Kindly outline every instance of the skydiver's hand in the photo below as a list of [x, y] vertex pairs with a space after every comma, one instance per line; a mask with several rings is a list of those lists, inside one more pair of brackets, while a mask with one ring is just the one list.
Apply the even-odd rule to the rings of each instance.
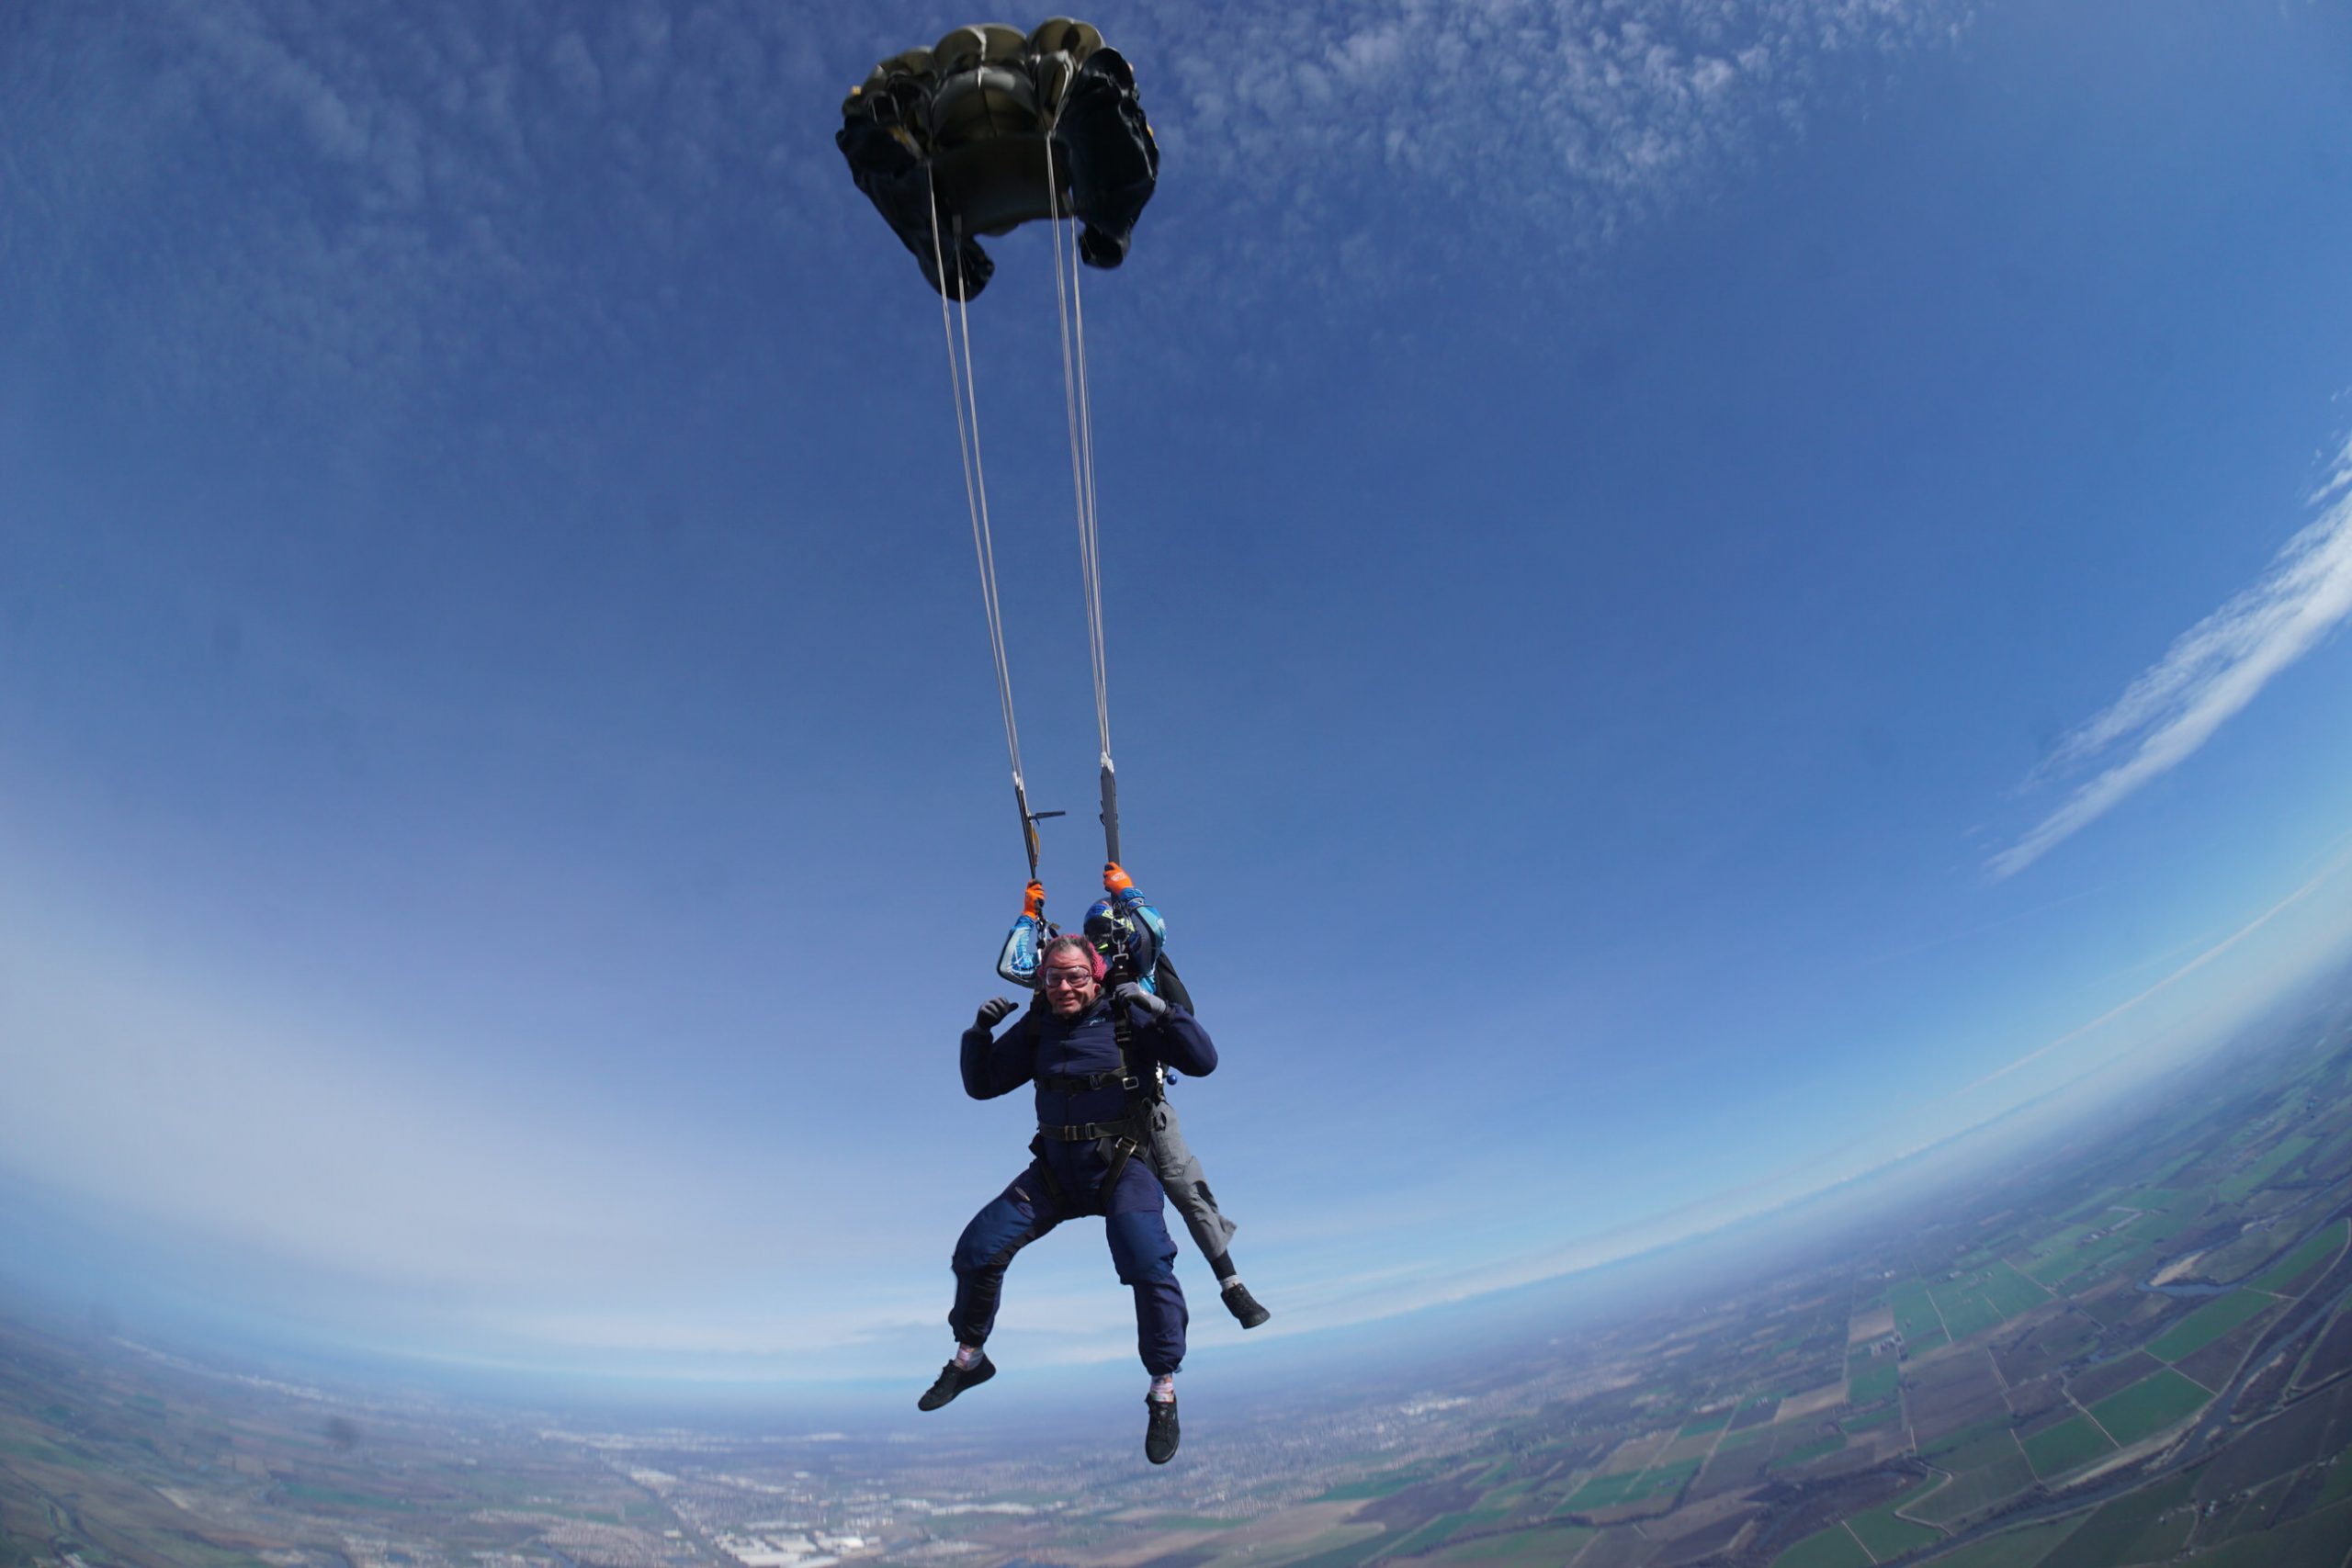
[[1104, 866], [1102, 883], [1106, 894], [1114, 897], [1133, 890], [1133, 881], [1116, 862], [1109, 862]]
[[976, 1015], [975, 1028], [992, 1032], [995, 1027], [1016, 1010], [1016, 1003], [1010, 999], [999, 997], [989, 1000], [980, 1005]]
[[1170, 1004], [1132, 980], [1118, 986], [1114, 992], [1114, 998], [1134, 1011], [1137, 1011], [1155, 1021], [1166, 1017]]
[[1024, 891], [1023, 914], [1032, 919], [1042, 920], [1046, 896], [1046, 891], [1041, 882], [1033, 880], [1026, 885]]

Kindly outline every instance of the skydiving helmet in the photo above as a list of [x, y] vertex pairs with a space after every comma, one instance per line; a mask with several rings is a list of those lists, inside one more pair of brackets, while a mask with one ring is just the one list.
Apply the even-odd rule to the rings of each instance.
[[1086, 911], [1082, 931], [1114, 972], [1125, 966], [1126, 978], [1135, 977], [1131, 925], [1127, 918], [1118, 912], [1109, 898], [1096, 900]]

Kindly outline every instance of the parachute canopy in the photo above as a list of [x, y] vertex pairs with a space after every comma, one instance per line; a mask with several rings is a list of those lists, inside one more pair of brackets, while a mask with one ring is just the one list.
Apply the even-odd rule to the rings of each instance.
[[926, 279], [950, 299], [969, 299], [984, 287], [994, 268], [974, 236], [1003, 234], [1023, 222], [1069, 216], [1080, 220], [1079, 255], [1094, 267], [1116, 267], [1125, 258], [1135, 224], [1155, 187], [1159, 156], [1127, 62], [1088, 24], [1057, 17], [1027, 34], [997, 23], [957, 28], [929, 50], [913, 50], [885, 60], [846, 97], [838, 141], [854, 180], [916, 259]]

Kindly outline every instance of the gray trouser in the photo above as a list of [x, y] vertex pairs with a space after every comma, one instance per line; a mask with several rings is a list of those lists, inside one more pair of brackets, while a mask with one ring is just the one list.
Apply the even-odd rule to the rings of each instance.
[[1215, 1259], [1225, 1254], [1238, 1225], [1220, 1210], [1200, 1164], [1184, 1141], [1174, 1108], [1163, 1098], [1151, 1105], [1151, 1160], [1155, 1170], [1204, 1258]]

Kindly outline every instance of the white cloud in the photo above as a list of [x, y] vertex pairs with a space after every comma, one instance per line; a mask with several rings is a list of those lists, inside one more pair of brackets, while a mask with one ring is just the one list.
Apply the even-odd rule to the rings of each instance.
[[2012, 876], [2143, 786], [2190, 757], [2229, 719], [2247, 705], [2275, 676], [2311, 651], [2352, 612], [2352, 442], [2347, 441], [2334, 475], [2313, 499], [2335, 498], [2322, 516], [2290, 540], [2263, 578], [2178, 637], [2160, 660], [2136, 679], [2113, 705], [2064, 739], [2027, 781], [2028, 788], [2105, 761], [2100, 770], [2018, 840], [1988, 862], [1995, 878]]
[[[876, 57], [936, 34], [937, 14], [899, 3], [843, 14], [732, 0], [646, 0], [582, 17], [537, 0], [504, 7], [369, 8], [318, 0], [174, 0], [112, 22], [51, 7], [0, 62], [0, 138], [24, 153], [11, 170], [12, 199], [32, 213], [11, 266], [21, 277], [107, 276], [107, 289], [31, 289], [66, 360], [98, 342], [134, 363], [106, 367], [105, 380], [178, 402], [230, 386], [294, 404], [325, 392], [377, 403], [477, 383], [484, 360], [520, 342], [535, 353], [662, 336], [682, 309], [680, 283], [730, 266], [837, 278], [853, 290], [898, 259], [829, 146], [837, 95]], [[1805, 118], [1828, 60], [1942, 42], [1960, 0], [1504, 0], [1442, 10], [1419, 0], [1245, 10], [1176, 3], [1125, 17], [1118, 28], [1169, 155], [1162, 209], [1192, 203], [1196, 220], [1171, 229], [1157, 287], [1222, 321], [1249, 295], [1282, 285], [1345, 307], [1466, 262], [1552, 280], [1644, 215], [1666, 209]]]

